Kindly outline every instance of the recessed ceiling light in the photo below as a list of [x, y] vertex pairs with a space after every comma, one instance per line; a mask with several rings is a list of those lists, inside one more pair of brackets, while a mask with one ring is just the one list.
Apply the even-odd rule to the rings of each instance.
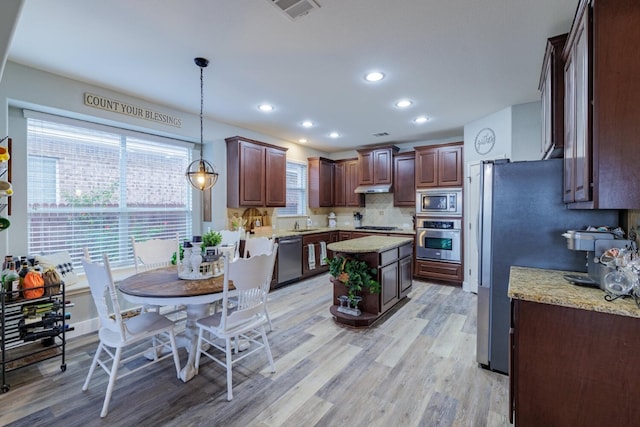
[[366, 80], [370, 82], [376, 82], [381, 80], [384, 78], [384, 74], [381, 72], [376, 71], [366, 74], [365, 79]]
[[307, 139], [303, 138], [302, 138], [297, 141], [300, 143], [307, 143]]
[[258, 109], [264, 112], [270, 112], [274, 110], [274, 107], [270, 104], [265, 103], [258, 105]]
[[395, 103], [395, 106], [399, 108], [406, 108], [412, 105], [412, 101], [411, 101], [407, 99], [401, 99]]
[[331, 132], [329, 135], [330, 138], [336, 138], [340, 137], [340, 134], [339, 133], [334, 131], [335, 132]]
[[301, 123], [301, 125], [304, 127], [309, 128], [314, 126], [314, 124], [313, 122], [309, 120], [306, 120]]
[[426, 122], [430, 119], [428, 117], [424, 116], [419, 116], [412, 121], [417, 124], [421, 124]]

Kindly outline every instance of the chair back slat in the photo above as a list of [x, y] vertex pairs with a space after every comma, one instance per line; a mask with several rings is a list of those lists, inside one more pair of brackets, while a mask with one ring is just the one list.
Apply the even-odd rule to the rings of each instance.
[[113, 280], [109, 263], [108, 257], [105, 253], [103, 256], [103, 264], [92, 262], [84, 257], [81, 261], [89, 284], [92, 297], [96, 306], [101, 324], [101, 326], [119, 334], [122, 340], [125, 340], [125, 330], [117, 295], [117, 291]]
[[[277, 251], [273, 250], [270, 255], [258, 255], [246, 259], [242, 257], [230, 263], [229, 257], [225, 257], [223, 299], [222, 310], [221, 329], [227, 331], [242, 324], [253, 320], [257, 316], [266, 316], [266, 307], [268, 288], [264, 284], [271, 279]], [[236, 307], [232, 310], [228, 310], [229, 286], [229, 281], [232, 281], [235, 288]]]
[[275, 239], [266, 237], [253, 237], [245, 240], [244, 257], [246, 258], [250, 256], [266, 254], [270, 254], [273, 249]]
[[170, 266], [173, 258], [174, 254], [179, 254], [179, 237], [177, 233], [175, 239], [152, 239], [142, 242], [136, 241], [134, 236], [131, 237], [135, 264], [136, 269], [136, 273], [143, 271]]

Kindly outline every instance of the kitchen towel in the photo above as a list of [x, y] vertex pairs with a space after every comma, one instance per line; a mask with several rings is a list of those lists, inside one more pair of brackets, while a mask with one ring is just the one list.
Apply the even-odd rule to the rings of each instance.
[[327, 262], [325, 260], [327, 257], [327, 252], [326, 243], [325, 241], [321, 241], [319, 242], [320, 246], [320, 265], [322, 266], [327, 265]]
[[312, 270], [316, 268], [315, 259], [315, 248], [314, 244], [308, 244], [308, 265], [310, 270]]

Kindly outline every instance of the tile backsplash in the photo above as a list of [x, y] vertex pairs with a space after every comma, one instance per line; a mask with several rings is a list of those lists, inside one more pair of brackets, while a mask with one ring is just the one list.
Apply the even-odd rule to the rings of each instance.
[[[328, 214], [333, 211], [336, 215], [337, 226], [354, 227], [354, 213], [359, 212], [362, 216], [361, 225], [376, 226], [392, 226], [402, 229], [414, 229], [413, 216], [416, 208], [410, 207], [393, 207], [393, 193], [382, 193], [380, 194], [365, 194], [365, 207], [360, 208], [348, 207], [341, 207], [308, 209], [308, 217], [312, 219], [312, 227], [328, 227]], [[277, 209], [271, 208], [260, 208], [261, 215], [261, 222], [263, 226], [271, 226], [275, 229], [292, 229], [297, 221], [302, 229], [306, 226], [306, 216], [297, 216], [277, 217]], [[235, 215], [242, 217], [245, 209], [235, 209], [227, 208], [227, 228], [231, 228], [231, 218]]]

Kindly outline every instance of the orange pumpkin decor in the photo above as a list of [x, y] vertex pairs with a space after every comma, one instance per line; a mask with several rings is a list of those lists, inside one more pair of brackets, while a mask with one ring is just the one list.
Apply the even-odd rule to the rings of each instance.
[[30, 270], [25, 276], [23, 282], [23, 288], [22, 290], [24, 298], [28, 299], [32, 299], [42, 297], [44, 294], [44, 280], [42, 276], [36, 272]]

